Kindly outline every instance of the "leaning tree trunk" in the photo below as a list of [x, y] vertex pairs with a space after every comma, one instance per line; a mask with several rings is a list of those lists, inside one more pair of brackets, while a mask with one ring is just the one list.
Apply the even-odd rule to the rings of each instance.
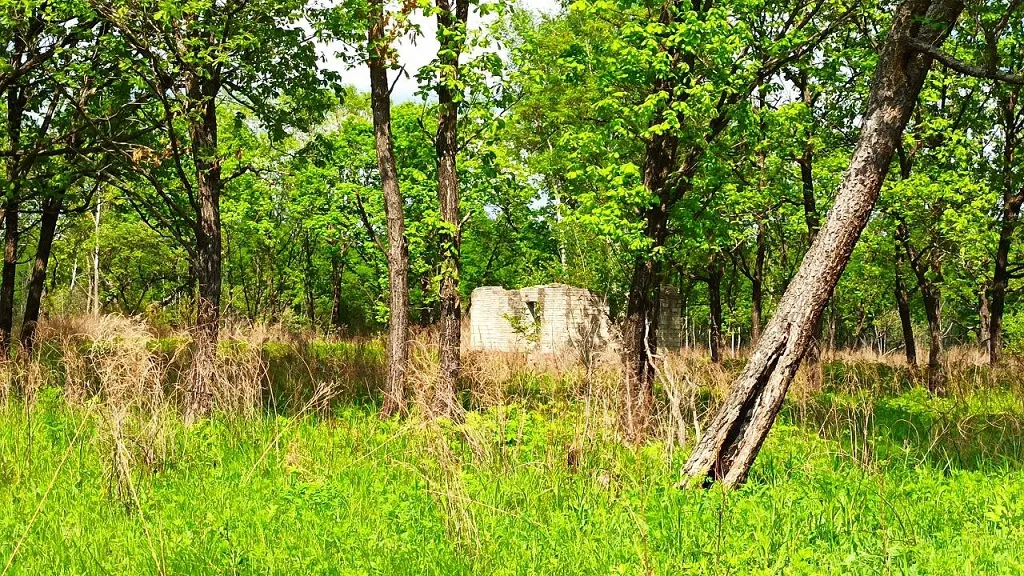
[[743, 482], [781, 407], [786, 392], [811, 341], [814, 328], [834, 290], [873, 208], [897, 146], [932, 62], [930, 57], [912, 51], [907, 42], [914, 38], [930, 44], [942, 44], [963, 8], [961, 0], [904, 0], [896, 10], [890, 31], [879, 57], [858, 144], [824, 225], [805, 256], [799, 269], [786, 291], [743, 372], [734, 383], [730, 393], [684, 467], [683, 472], [688, 478], [704, 483], [717, 480], [727, 485], [735, 485]]
[[391, 129], [391, 107], [389, 86], [387, 76], [387, 60], [391, 49], [386, 45], [384, 7], [383, 0], [375, 0], [371, 3], [374, 19], [368, 30], [370, 82], [375, 145], [384, 201], [388, 243], [387, 252], [390, 299], [390, 318], [386, 346], [387, 376], [380, 416], [385, 419], [406, 412], [406, 381], [408, 362], [408, 326], [409, 322], [408, 297], [408, 253], [404, 222], [404, 203], [399, 186]]
[[192, 260], [192, 267], [197, 282], [196, 321], [193, 330], [194, 349], [186, 405], [186, 419], [191, 420], [207, 415], [212, 407], [216, 352], [219, 336], [220, 304], [222, 281], [222, 242], [220, 209], [219, 202], [223, 186], [220, 161], [216, 158], [217, 144], [216, 87], [211, 79], [192, 77], [189, 81], [188, 91], [190, 100], [196, 103], [198, 115], [189, 125], [192, 158], [196, 175], [196, 219], [194, 224], [195, 248]]
[[438, 52], [443, 71], [436, 90], [440, 114], [435, 143], [439, 209], [441, 224], [439, 239], [441, 250], [439, 362], [439, 373], [431, 404], [434, 415], [457, 419], [461, 418], [462, 408], [458, 401], [456, 390], [460, 371], [461, 349], [461, 303], [459, 290], [461, 250], [461, 223], [459, 213], [459, 187], [456, 167], [458, 127], [458, 104], [455, 98], [459, 79], [459, 58], [464, 44], [469, 5], [468, 0], [455, 0], [454, 12], [451, 0], [437, 0], [437, 24], [443, 41]]
[[1019, 88], [1014, 88], [1008, 95], [1001, 99], [1001, 125], [1004, 139], [1002, 154], [1002, 183], [1003, 207], [999, 227], [999, 237], [990, 292], [990, 318], [988, 340], [989, 364], [998, 364], [1002, 350], [1003, 320], [1005, 309], [1005, 299], [1010, 277], [1008, 268], [1010, 250], [1014, 233], [1017, 227], [1021, 208], [1024, 203], [1024, 184], [1015, 187], [1014, 168], [1015, 157], [1022, 112], [1018, 110]]
[[57, 196], [51, 196], [44, 199], [35, 259], [28, 286], [25, 309], [21, 330], [20, 343], [25, 351], [31, 353], [40, 313], [41, 300], [44, 290], [48, 265], [62, 204], [63, 197]]

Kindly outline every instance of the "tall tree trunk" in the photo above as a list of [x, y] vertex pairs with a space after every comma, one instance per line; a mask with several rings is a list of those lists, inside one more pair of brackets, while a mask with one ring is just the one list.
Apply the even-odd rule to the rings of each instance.
[[368, 31], [370, 83], [375, 145], [384, 201], [388, 243], [387, 252], [390, 299], [390, 317], [387, 340], [387, 376], [380, 416], [385, 419], [406, 412], [406, 382], [408, 362], [408, 333], [409, 315], [408, 292], [408, 249], [405, 236], [404, 215], [404, 203], [399, 186], [391, 129], [391, 105], [387, 71], [391, 50], [385, 38], [384, 0], [375, 0], [371, 3], [372, 21]]
[[712, 261], [708, 272], [707, 283], [709, 296], [710, 322], [709, 330], [710, 334], [709, 343], [712, 362], [719, 365], [722, 360], [723, 336], [722, 331], [723, 317], [721, 293], [721, 285], [724, 272], [721, 262], [716, 256]]
[[761, 335], [763, 307], [763, 295], [764, 267], [766, 252], [765, 225], [760, 220], [757, 224], [757, 249], [754, 266], [751, 276], [752, 291], [751, 296], [751, 346], [756, 345]]
[[[3, 215], [5, 231], [3, 263], [0, 275], [0, 357], [6, 358], [10, 351], [13, 325], [14, 295], [15, 289], [19, 234], [19, 219], [22, 172], [20, 150], [25, 108], [27, 101], [25, 89], [16, 82], [6, 90], [7, 124], [7, 136], [10, 156], [6, 159], [6, 190], [4, 190], [4, 211]], [[22, 62], [24, 47], [20, 34], [15, 34], [12, 66], [16, 69]]]
[[1009, 281], [1008, 263], [1013, 234], [1018, 224], [1021, 207], [1024, 202], [1024, 183], [1016, 183], [1015, 178], [1014, 162], [1024, 107], [1017, 108], [1021, 88], [1015, 87], [1000, 99], [1000, 122], [1004, 138], [1002, 154], [1002, 212], [999, 224], [999, 237], [990, 292], [990, 319], [988, 341], [989, 362], [994, 365], [999, 361], [1002, 350], [1003, 322], [1005, 307], [1005, 299]]
[[31, 353], [40, 313], [41, 300], [44, 290], [48, 264], [58, 221], [64, 198], [60, 196], [50, 196], [44, 199], [35, 259], [28, 286], [24, 316], [22, 322], [20, 342], [25, 351]]
[[197, 115], [188, 125], [191, 144], [190, 154], [195, 165], [196, 185], [196, 218], [194, 226], [195, 244], [192, 266], [198, 286], [196, 308], [196, 321], [193, 331], [194, 348], [185, 417], [190, 420], [207, 415], [211, 411], [217, 343], [219, 336], [220, 304], [222, 281], [222, 247], [221, 222], [219, 201], [223, 187], [222, 172], [217, 152], [216, 78], [202, 78], [194, 76], [188, 79], [188, 98], [194, 103]]
[[[657, 350], [658, 307], [661, 270], [661, 262], [646, 255], [638, 256], [634, 264], [623, 327], [624, 353], [626, 369], [621, 417], [621, 424], [627, 441], [634, 443], [641, 442], [649, 430], [653, 401], [654, 370], [649, 353]], [[648, 190], [657, 191], [663, 188], [674, 163], [676, 139], [668, 134], [660, 134], [653, 137], [647, 148], [644, 182]], [[656, 248], [664, 245], [667, 235], [668, 207], [664, 201], [645, 210], [646, 237], [652, 240], [652, 247]]]
[[916, 379], [917, 373], [917, 353], [907, 289], [903, 277], [903, 267], [905, 258], [901, 240], [897, 237], [895, 249], [895, 295], [898, 313], [900, 320], [906, 360], [908, 366], [911, 372], [911, 376]]
[[457, 87], [459, 80], [459, 57], [464, 46], [469, 6], [468, 0], [455, 0], [454, 12], [451, 0], [437, 0], [437, 22], [439, 34], [443, 39], [438, 52], [442, 73], [436, 90], [439, 110], [439, 120], [435, 143], [437, 168], [439, 212], [442, 226], [438, 234], [441, 250], [439, 362], [439, 374], [431, 403], [433, 412], [437, 415], [461, 420], [462, 408], [458, 401], [456, 390], [460, 371], [461, 327], [461, 302], [459, 288], [461, 257], [461, 224], [459, 210], [459, 189], [456, 161], [458, 149], [458, 103], [455, 96], [462, 93]]
[[896, 10], [889, 34], [882, 48], [872, 84], [859, 142], [824, 225], [805, 256], [743, 372], [734, 383], [730, 393], [684, 467], [683, 472], [688, 478], [702, 482], [718, 480], [727, 485], [735, 485], [743, 482], [782, 405], [785, 394], [813, 336], [813, 330], [834, 290], [873, 208], [900, 138], [914, 108], [932, 59], [908, 48], [908, 40], [917, 39], [929, 44], [942, 44], [964, 7], [959, 0], [904, 0]]
[[[817, 207], [813, 174], [814, 162], [814, 145], [812, 132], [805, 143], [802, 155], [798, 160], [801, 174], [802, 201], [809, 245], [813, 244], [820, 230], [820, 221], [821, 217]], [[812, 391], [820, 390], [823, 386], [823, 372], [821, 360], [822, 321], [820, 317], [814, 326], [810, 343], [804, 357], [804, 363], [808, 381], [808, 389]], [[809, 110], [813, 110], [815, 101], [806, 72], [801, 71], [798, 75], [797, 85], [801, 92], [802, 100]]]
[[4, 216], [5, 224], [3, 264], [0, 274], [0, 357], [6, 358], [10, 351], [13, 326], [14, 295], [15, 291], [19, 235], [19, 220], [20, 202], [14, 197], [7, 200]]

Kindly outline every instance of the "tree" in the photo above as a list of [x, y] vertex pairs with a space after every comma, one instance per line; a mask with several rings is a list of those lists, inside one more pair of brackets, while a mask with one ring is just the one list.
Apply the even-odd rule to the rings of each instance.
[[147, 142], [137, 142], [125, 149], [113, 182], [134, 200], [144, 218], [183, 246], [189, 252], [191, 273], [197, 282], [193, 364], [186, 403], [188, 417], [202, 416], [210, 410], [212, 401], [210, 384], [221, 316], [222, 248], [221, 198], [228, 184], [250, 170], [242, 150], [224, 150], [220, 145], [219, 105], [225, 97], [246, 111], [274, 137], [283, 136], [286, 125], [308, 125], [327, 102], [321, 89], [333, 75], [319, 68], [316, 49], [301, 23], [307, 5], [304, 0], [197, 0], [181, 3], [162, 0], [148, 0], [133, 4], [102, 2], [96, 5], [97, 12], [112, 29], [116, 42], [109, 50], [123, 62], [136, 91], [144, 93], [149, 104], [140, 110], [142, 122], [159, 127]]
[[825, 222], [781, 300], [744, 370], [734, 383], [728, 396], [683, 468], [683, 474], [693, 481], [718, 480], [729, 486], [744, 482], [751, 466], [780, 409], [787, 389], [812, 338], [814, 328], [835, 288], [876, 201], [903, 131], [913, 111], [933, 57], [915, 50], [911, 42], [930, 46], [943, 44], [964, 8], [958, 0], [904, 0], [895, 11], [890, 29], [879, 56], [857, 148]]
[[434, 141], [437, 158], [437, 181], [440, 222], [441, 267], [440, 290], [439, 374], [433, 401], [435, 412], [448, 417], [459, 418], [461, 410], [455, 394], [460, 371], [461, 321], [460, 277], [462, 236], [459, 206], [459, 181], [456, 166], [458, 147], [459, 104], [465, 88], [460, 73], [459, 59], [466, 44], [470, 0], [448, 0], [437, 0], [436, 6], [438, 49], [437, 64], [438, 81], [435, 89], [439, 114], [437, 131]]
[[387, 255], [389, 275], [390, 309], [387, 343], [387, 357], [388, 371], [383, 403], [380, 412], [382, 419], [406, 412], [406, 382], [408, 367], [408, 335], [409, 313], [408, 270], [409, 265], [407, 241], [405, 234], [404, 203], [400, 190], [391, 131], [391, 99], [386, 70], [397, 67], [392, 40], [397, 31], [388, 29], [383, 0], [371, 0], [367, 37], [367, 59], [370, 75], [374, 138], [387, 223]]

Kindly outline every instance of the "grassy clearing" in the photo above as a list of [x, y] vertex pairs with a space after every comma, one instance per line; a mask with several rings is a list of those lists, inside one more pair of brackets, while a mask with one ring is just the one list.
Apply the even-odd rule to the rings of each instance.
[[[576, 404], [495, 407], [476, 413], [461, 427], [378, 421], [371, 407], [339, 406], [327, 415], [225, 417], [185, 429], [171, 412], [156, 418], [117, 414], [99, 403], [69, 406], [55, 389], [46, 389], [32, 406], [14, 400], [0, 411], [0, 561], [10, 564], [7, 574], [236, 574], [881, 574], [1019, 574], [1024, 569], [1024, 481], [1015, 444], [991, 445], [984, 434], [975, 443], [988, 457], [957, 459], [959, 434], [927, 433], [903, 423], [939, 421], [945, 409], [915, 390], [870, 405], [851, 396], [789, 406], [756, 465], [748, 486], [733, 492], [676, 489], [678, 468], [686, 451], [658, 442], [636, 449], [624, 448], [600, 428], [601, 415]], [[978, 398], [959, 407], [971, 413], [960, 422], [979, 420], [991, 404]], [[862, 413], [868, 415], [866, 431], [851, 425]], [[829, 425], [812, 414], [834, 414]]]
[[[1024, 384], [1015, 368], [992, 372], [966, 354], [950, 356], [951, 397], [937, 399], [912, 386], [898, 360], [862, 354], [840, 354], [826, 366], [824, 391], [809, 394], [798, 380], [746, 486], [733, 492], [677, 489], [679, 467], [743, 360], [715, 366], [698, 354], [671, 356], [659, 369], [657, 430], [643, 447], [625, 447], [616, 436], [618, 365], [601, 362], [583, 366], [571, 359], [494, 355], [466, 357], [464, 401], [470, 410], [463, 426], [416, 417], [383, 423], [376, 416], [383, 359], [379, 343], [300, 340], [262, 327], [229, 335], [216, 360], [216, 417], [188, 427], [179, 418], [181, 367], [188, 364], [185, 338], [156, 339], [133, 321], [106, 317], [47, 325], [38, 357], [0, 365], [0, 574], [871, 574], [1018, 574], [1024, 572]], [[429, 343], [417, 342], [413, 356], [413, 387], [430, 385], [434, 360]]]

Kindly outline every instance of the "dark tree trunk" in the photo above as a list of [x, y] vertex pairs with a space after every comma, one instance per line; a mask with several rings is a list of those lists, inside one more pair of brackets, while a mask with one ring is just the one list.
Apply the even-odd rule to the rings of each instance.
[[[808, 246], [813, 244], [819, 232], [821, 217], [817, 207], [813, 174], [814, 162], [813, 134], [807, 138], [802, 156], [798, 159], [801, 175], [802, 200], [804, 212], [804, 218], [808, 235]], [[808, 389], [812, 391], [820, 390], [823, 386], [823, 373], [821, 362], [822, 321], [820, 317], [813, 328], [811, 340], [804, 358], [804, 363], [808, 381]], [[809, 110], [813, 110], [815, 99], [805, 72], [800, 72], [797, 83], [804, 103]]]
[[[653, 401], [654, 370], [649, 353], [657, 349], [658, 308], [661, 265], [659, 260], [644, 255], [638, 256], [634, 264], [623, 330], [626, 375], [623, 389], [624, 395], [621, 415], [622, 427], [628, 442], [641, 442], [649, 430]], [[645, 187], [653, 192], [662, 191], [673, 166], [677, 142], [676, 138], [667, 134], [659, 134], [652, 138], [647, 147], [644, 175]], [[644, 211], [646, 237], [652, 240], [652, 248], [662, 247], [667, 237], [668, 205], [662, 201]]]
[[917, 356], [916, 343], [913, 330], [908, 292], [903, 277], [903, 267], [905, 258], [901, 240], [897, 237], [895, 249], [895, 296], [900, 320], [906, 360], [912, 376], [916, 378], [917, 370]]
[[406, 412], [406, 381], [408, 365], [408, 336], [409, 315], [408, 292], [408, 249], [405, 236], [404, 215], [404, 203], [399, 186], [391, 128], [391, 105], [387, 69], [391, 49], [385, 37], [385, 21], [383, 0], [375, 0], [371, 3], [372, 19], [368, 32], [370, 83], [375, 145], [381, 182], [387, 228], [387, 255], [389, 275], [390, 313], [387, 341], [387, 376], [380, 416], [385, 419]]
[[[22, 174], [20, 150], [25, 107], [28, 100], [23, 87], [15, 83], [7, 88], [6, 95], [7, 117], [7, 136], [10, 156], [6, 160], [5, 172], [7, 189], [3, 191], [4, 195], [4, 208], [3, 217], [5, 230], [3, 263], [0, 275], [0, 357], [6, 358], [10, 351], [13, 325], [14, 299], [18, 250], [20, 198]], [[15, 34], [12, 66], [16, 69], [21, 63], [24, 48], [20, 34]]]
[[336, 250], [332, 250], [331, 254], [332, 276], [332, 296], [331, 325], [336, 330], [340, 330], [342, 326], [341, 315], [341, 301], [342, 283], [345, 265], [343, 260], [344, 252], [340, 255]]
[[735, 382], [725, 403], [712, 421], [683, 469], [685, 475], [700, 482], [718, 480], [729, 486], [745, 482], [751, 466], [779, 411], [789, 385], [812, 339], [814, 326], [818, 323], [872, 210], [894, 154], [932, 62], [931, 58], [912, 51], [907, 42], [913, 38], [929, 44], [942, 44], [963, 8], [960, 0], [904, 0], [896, 10], [889, 34], [880, 53], [858, 144], [825, 223], [786, 291], [743, 372]]
[[40, 313], [40, 307], [46, 281], [47, 269], [60, 212], [62, 208], [62, 197], [56, 196], [51, 196], [44, 199], [35, 259], [28, 286], [25, 309], [21, 331], [20, 342], [25, 351], [31, 353]]
[[312, 246], [309, 231], [305, 230], [303, 236], [304, 279], [303, 283], [304, 287], [305, 312], [311, 326], [316, 326], [316, 318], [315, 269], [313, 265], [313, 259]]
[[707, 282], [709, 297], [710, 319], [710, 335], [709, 342], [711, 359], [713, 363], [720, 364], [722, 360], [723, 336], [722, 331], [723, 317], [721, 293], [721, 285], [724, 272], [722, 264], [717, 257], [712, 259], [708, 273]]
[[0, 357], [6, 358], [10, 351], [12, 337], [13, 323], [14, 299], [18, 253], [19, 231], [19, 218], [20, 204], [17, 198], [12, 198], [7, 201], [4, 214], [5, 238], [2, 271], [0, 275]]
[[461, 257], [461, 224], [459, 210], [459, 188], [456, 162], [458, 147], [458, 105], [455, 88], [459, 79], [459, 57], [464, 45], [469, 6], [468, 0], [455, 0], [454, 12], [451, 0], [437, 0], [437, 26], [444, 40], [439, 49], [439, 60], [444, 70], [436, 90], [440, 112], [435, 144], [437, 167], [439, 211], [442, 226], [439, 232], [441, 251], [439, 361], [439, 372], [434, 396], [431, 400], [432, 411], [437, 415], [460, 420], [462, 409], [456, 394], [458, 379], [460, 374], [461, 344], [461, 302], [459, 288]]
[[1005, 310], [1005, 300], [1010, 277], [1008, 269], [1009, 254], [1015, 229], [1017, 228], [1021, 207], [1024, 202], [1024, 184], [1020, 185], [1015, 184], [1014, 165], [1022, 111], [1018, 109], [1019, 88], [1014, 88], [1001, 99], [1001, 126], [1004, 138], [1002, 154], [1002, 212], [999, 224], [999, 237], [990, 292], [990, 318], [988, 338], [989, 363], [995, 365], [999, 360], [1002, 352], [1003, 318]]
[[194, 226], [195, 244], [192, 267], [197, 282], [196, 321], [193, 331], [194, 348], [186, 409], [186, 419], [191, 420], [207, 415], [212, 407], [214, 373], [217, 347], [219, 336], [220, 304], [222, 281], [222, 242], [220, 209], [219, 202], [223, 187], [221, 164], [217, 156], [217, 133], [216, 96], [218, 89], [216, 77], [208, 78], [192, 77], [187, 81], [187, 94], [195, 109], [196, 116], [189, 122], [190, 154], [195, 166], [196, 184], [195, 202], [196, 218]]
[[766, 252], [765, 225], [761, 222], [757, 223], [757, 249], [754, 266], [751, 276], [752, 295], [751, 304], [751, 346], [756, 345], [761, 335], [763, 307], [763, 295], [764, 267]]
[[911, 266], [918, 280], [918, 286], [921, 293], [928, 323], [929, 335], [929, 356], [927, 382], [929, 391], [937, 395], [942, 395], [946, 394], [944, 366], [942, 362], [943, 358], [943, 336], [941, 324], [941, 290], [940, 285], [941, 279], [934, 281], [927, 276], [929, 267], [938, 275], [937, 265], [924, 261], [921, 255], [915, 256], [907, 243], [907, 249], [908, 255], [911, 259]]
[[944, 368], [942, 363], [943, 355], [943, 336], [941, 324], [941, 294], [938, 286], [929, 286], [921, 285], [921, 291], [928, 321], [930, 342], [929, 347], [928, 382], [929, 391], [937, 395], [945, 395], [946, 391]]

